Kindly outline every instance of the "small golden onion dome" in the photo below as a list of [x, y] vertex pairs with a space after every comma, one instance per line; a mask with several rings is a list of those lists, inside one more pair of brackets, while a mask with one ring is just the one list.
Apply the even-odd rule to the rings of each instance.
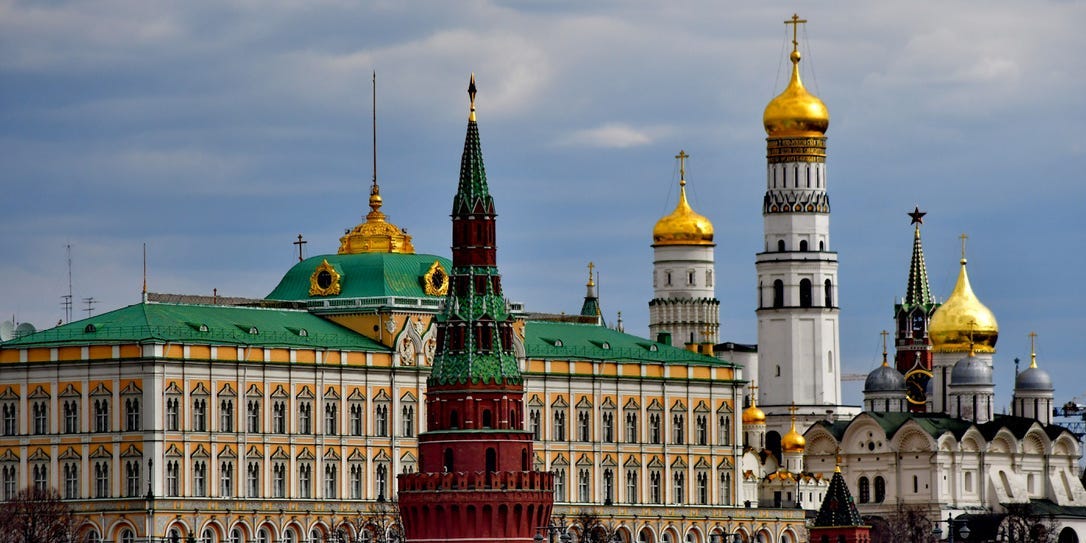
[[796, 431], [794, 420], [791, 429], [786, 435], [782, 437], [781, 444], [783, 452], [790, 453], [801, 453], [804, 451], [806, 442], [804, 437]]
[[762, 410], [755, 405], [752, 405], [742, 412], [742, 421], [744, 425], [751, 424], [765, 424], [766, 416]]
[[771, 137], [823, 137], [829, 126], [829, 113], [824, 103], [817, 97], [809, 93], [802, 84], [799, 72], [800, 54], [798, 50], [793, 50], [790, 57], [793, 65], [791, 79], [786, 89], [766, 106], [763, 117], [763, 122], [767, 135]]
[[950, 296], [934, 313], [929, 324], [929, 335], [935, 352], [970, 352], [971, 346], [976, 353], [994, 353], [998, 336], [998, 324], [992, 312], [976, 297], [971, 288], [966, 269], [966, 259], [962, 258], [960, 271], [955, 288]]
[[366, 221], [347, 231], [344, 236], [340, 238], [341, 243], [337, 254], [386, 253], [415, 254], [411, 236], [400, 228], [386, 221], [386, 215], [380, 211], [383, 201], [379, 193], [379, 188], [375, 181], [372, 187], [369, 202], [371, 210], [366, 217]]
[[705, 217], [695, 212], [690, 206], [687, 199], [685, 189], [685, 181], [683, 178], [680, 182], [680, 192], [678, 205], [672, 213], [660, 219], [653, 228], [653, 246], [667, 246], [671, 245], [688, 246], [694, 245], [713, 246], [714, 229], [712, 223]]

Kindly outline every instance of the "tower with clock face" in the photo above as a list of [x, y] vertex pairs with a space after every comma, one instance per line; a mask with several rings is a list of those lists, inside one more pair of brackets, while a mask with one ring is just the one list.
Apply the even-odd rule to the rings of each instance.
[[928, 333], [928, 326], [932, 315], [939, 306], [932, 297], [924, 256], [920, 231], [920, 227], [926, 214], [915, 207], [908, 215], [914, 228], [914, 239], [905, 295], [894, 307], [895, 323], [895, 368], [905, 376], [908, 407], [911, 412], [926, 412], [926, 388], [932, 376], [932, 346]]

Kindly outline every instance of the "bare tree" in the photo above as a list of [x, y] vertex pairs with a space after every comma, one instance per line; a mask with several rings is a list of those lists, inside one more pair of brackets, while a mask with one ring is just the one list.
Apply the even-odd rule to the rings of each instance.
[[865, 520], [872, 526], [871, 537], [872, 543], [934, 543], [933, 524], [928, 517], [927, 510], [922, 507], [911, 505], [899, 504], [892, 513], [884, 517], [872, 517]]
[[394, 541], [402, 541], [402, 527], [398, 502], [394, 501], [379, 501], [371, 504], [366, 509], [359, 512], [354, 522], [356, 531], [359, 540], [371, 543], [388, 543]]
[[1010, 543], [1056, 543], [1059, 532], [1059, 528], [1054, 518], [1039, 511], [1030, 503], [1015, 503], [1011, 504], [1002, 504], [1007, 513], [1000, 526], [1000, 530], [1006, 537], [1002, 540]]
[[61, 500], [60, 495], [53, 489], [42, 490], [33, 487], [29, 487], [20, 491], [12, 498], [0, 505], [0, 543], [72, 543], [75, 539], [76, 521], [69, 506]]
[[597, 511], [585, 509], [581, 509], [572, 520], [572, 525], [577, 527], [581, 532], [580, 543], [614, 543], [616, 530], [615, 526], [604, 522], [599, 516]]

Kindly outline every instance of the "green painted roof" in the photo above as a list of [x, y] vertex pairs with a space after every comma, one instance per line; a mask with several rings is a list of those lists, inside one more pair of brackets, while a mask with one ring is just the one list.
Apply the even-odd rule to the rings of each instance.
[[[424, 254], [362, 253], [321, 255], [309, 258], [294, 265], [266, 298], [276, 300], [302, 301], [320, 299], [378, 297], [397, 296], [419, 298], [443, 298], [427, 295], [423, 288], [423, 278], [435, 260], [440, 262], [448, 274], [451, 269], [451, 261], [444, 257]], [[340, 275], [341, 291], [339, 295], [327, 296], [309, 296], [310, 278], [316, 269], [326, 259]]]
[[141, 303], [25, 336], [3, 343], [2, 348], [17, 347], [79, 345], [102, 343], [168, 341], [204, 344], [323, 348], [389, 352], [389, 348], [344, 327], [301, 310], [273, 309], [229, 306]]
[[692, 364], [724, 365], [730, 367], [738, 367], [734, 363], [635, 336], [597, 325], [540, 321], [530, 321], [526, 323], [525, 346], [528, 358], [581, 359], [623, 361], [635, 361]]
[[842, 439], [849, 426], [862, 417], [870, 418], [880, 425], [889, 439], [908, 422], [913, 421], [932, 437], [937, 439], [942, 435], [949, 432], [957, 439], [961, 439], [969, 428], [976, 427], [986, 440], [992, 440], [1000, 430], [1007, 429], [1017, 438], [1021, 439], [1037, 423], [1051, 440], [1070, 430], [1057, 425], [1044, 425], [1034, 419], [998, 414], [990, 421], [980, 424], [975, 424], [969, 420], [954, 418], [940, 413], [874, 412], [866, 411], [849, 420], [830, 423], [825, 421], [816, 423], [826, 428], [838, 441]]

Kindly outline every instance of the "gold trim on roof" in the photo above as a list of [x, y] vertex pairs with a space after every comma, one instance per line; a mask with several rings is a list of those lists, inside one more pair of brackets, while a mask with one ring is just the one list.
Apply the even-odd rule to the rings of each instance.
[[386, 221], [386, 215], [380, 211], [383, 201], [380, 195], [378, 186], [375, 182], [372, 186], [369, 201], [370, 211], [366, 216], [366, 222], [359, 224], [340, 238], [341, 243], [337, 254], [384, 253], [415, 254], [411, 236], [402, 229]]
[[310, 277], [310, 283], [309, 296], [327, 296], [338, 295], [341, 293], [340, 274], [326, 259], [313, 271]]
[[424, 290], [427, 295], [434, 296], [443, 296], [447, 295], [449, 286], [449, 278], [448, 273], [437, 259], [435, 260], [424, 276], [423, 281]]

